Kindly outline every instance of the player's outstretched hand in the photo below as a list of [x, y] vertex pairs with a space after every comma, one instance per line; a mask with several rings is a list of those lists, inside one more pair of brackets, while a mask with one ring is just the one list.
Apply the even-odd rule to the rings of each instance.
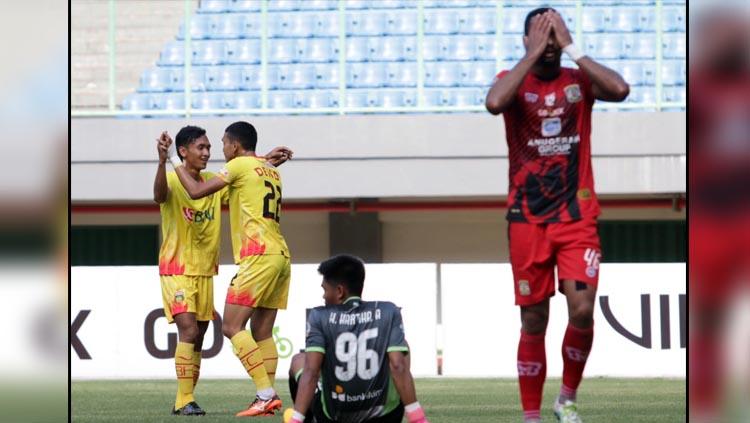
[[160, 136], [157, 140], [157, 148], [159, 160], [160, 164], [165, 164], [169, 157], [168, 148], [171, 142], [167, 139], [168, 135], [165, 130]]
[[530, 23], [527, 46], [527, 56], [536, 61], [545, 51], [552, 27], [551, 11], [548, 11], [541, 14], [536, 15], [531, 19]]
[[553, 30], [554, 36], [558, 44], [561, 49], [573, 44], [573, 41], [569, 31], [561, 15], [555, 11], [551, 11], [550, 14], [550, 18]]
[[289, 160], [291, 160], [293, 156], [293, 151], [287, 147], [283, 146], [280, 146], [275, 148], [265, 156], [266, 160], [270, 162], [272, 165], [277, 167]]

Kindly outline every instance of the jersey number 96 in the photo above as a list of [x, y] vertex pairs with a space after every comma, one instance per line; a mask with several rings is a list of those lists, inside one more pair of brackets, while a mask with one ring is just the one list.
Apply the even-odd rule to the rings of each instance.
[[345, 366], [336, 366], [335, 370], [335, 374], [338, 380], [344, 382], [352, 380], [356, 374], [360, 379], [365, 380], [371, 379], [379, 373], [379, 361], [377, 352], [367, 348], [367, 340], [378, 337], [378, 328], [364, 330], [359, 336], [351, 332], [345, 332], [340, 334], [336, 341], [335, 351], [336, 357]]

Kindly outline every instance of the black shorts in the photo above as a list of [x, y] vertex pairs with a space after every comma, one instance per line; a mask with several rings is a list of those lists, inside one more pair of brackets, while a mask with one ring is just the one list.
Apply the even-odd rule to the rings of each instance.
[[[305, 420], [305, 423], [334, 423], [336, 422], [325, 416], [321, 404], [320, 391], [316, 391], [314, 398]], [[367, 423], [401, 423], [404, 415], [404, 407], [403, 403], [399, 403], [399, 405], [392, 411], [386, 415], [364, 421]]]

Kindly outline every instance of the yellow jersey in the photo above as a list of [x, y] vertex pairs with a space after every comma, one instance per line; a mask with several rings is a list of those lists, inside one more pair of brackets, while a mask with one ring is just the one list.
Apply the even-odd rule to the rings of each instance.
[[279, 226], [281, 212], [282, 190], [281, 177], [277, 169], [263, 158], [252, 156], [240, 156], [228, 161], [216, 176], [228, 183], [229, 193], [230, 223], [232, 235], [232, 243], [235, 263], [238, 264], [246, 257], [271, 254], [281, 254], [289, 257], [288, 248]]
[[[219, 258], [221, 203], [227, 203], [228, 197], [227, 187], [202, 199], [192, 200], [173, 171], [166, 174], [169, 191], [165, 202], [160, 205], [162, 233], [162, 243], [159, 255], [159, 275], [193, 275], [212, 276], [218, 274], [218, 262]], [[201, 172], [201, 179], [205, 181], [216, 176], [210, 172]]]

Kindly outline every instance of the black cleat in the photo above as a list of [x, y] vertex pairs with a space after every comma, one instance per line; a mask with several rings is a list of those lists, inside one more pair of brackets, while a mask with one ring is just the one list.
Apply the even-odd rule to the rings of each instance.
[[198, 416], [202, 416], [206, 414], [204, 410], [194, 401], [187, 404], [181, 408], [176, 411], [173, 407], [172, 415]]

